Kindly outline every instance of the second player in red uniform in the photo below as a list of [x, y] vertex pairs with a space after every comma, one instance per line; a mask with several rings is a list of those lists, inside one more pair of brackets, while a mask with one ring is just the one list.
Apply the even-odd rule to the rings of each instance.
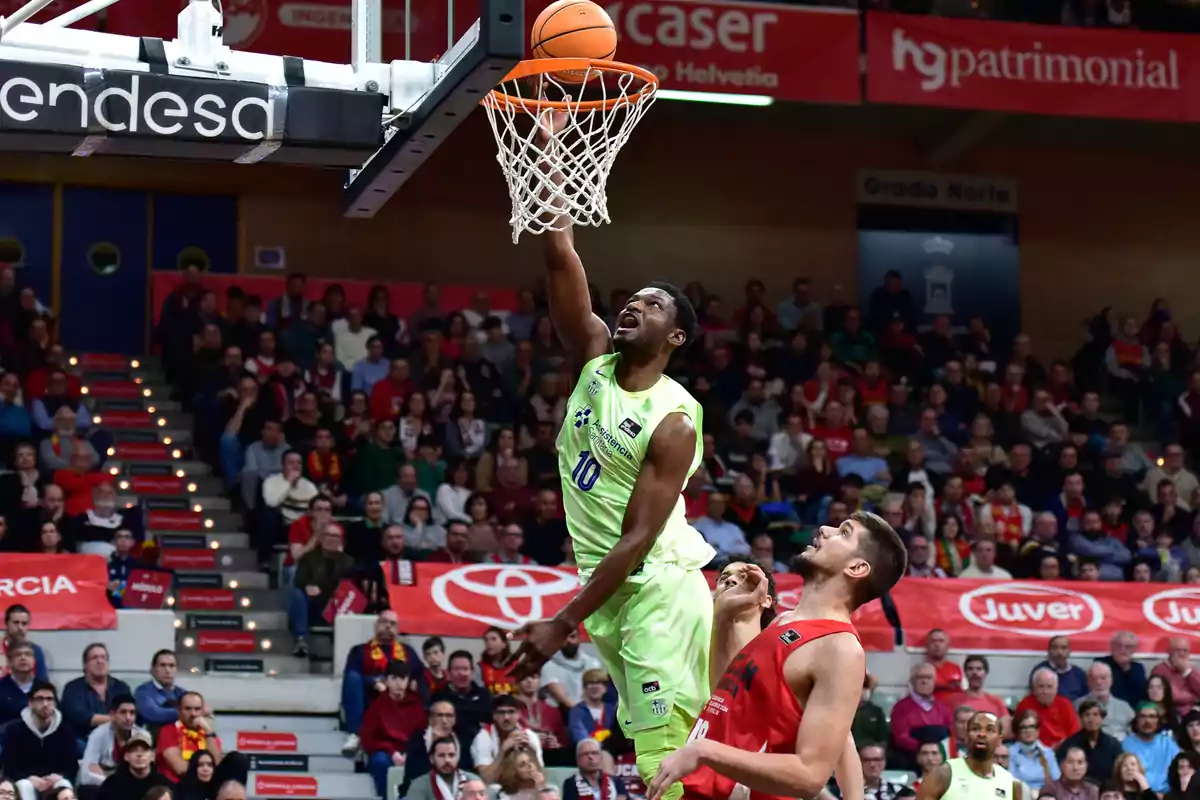
[[683, 781], [685, 800], [726, 800], [749, 795], [750, 800], [812, 798], [824, 787], [836, 769], [845, 800], [861, 800], [863, 776], [849, 729], [860, 700], [865, 673], [865, 653], [850, 620], [854, 610], [888, 592], [906, 571], [906, 548], [891, 526], [874, 514], [856, 512], [839, 527], [821, 527], [812, 544], [797, 558], [797, 569], [806, 582], [798, 606], [762, 629], [762, 608], [769, 604], [766, 577], [757, 566], [741, 564], [726, 569], [718, 584], [710, 668], [717, 681], [712, 695], [693, 728], [687, 745], [665, 759], [648, 789], [648, 800], [657, 800], [674, 782]]

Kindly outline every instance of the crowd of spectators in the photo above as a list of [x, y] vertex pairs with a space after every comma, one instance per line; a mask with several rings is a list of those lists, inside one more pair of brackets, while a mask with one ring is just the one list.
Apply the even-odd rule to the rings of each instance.
[[128, 800], [146, 797], [154, 787], [170, 787], [169, 800], [244, 800], [249, 761], [237, 751], [226, 751], [216, 734], [212, 711], [199, 693], [185, 689], [175, 680], [178, 664], [174, 651], [162, 649], [153, 655], [149, 679], [134, 690], [109, 673], [109, 652], [104, 644], [89, 644], [82, 653], [82, 673], [60, 689], [48, 680], [44, 652], [28, 638], [30, 611], [16, 604], [6, 607], [0, 687], [0, 790], [7, 782], [19, 800]]
[[1003, 723], [1005, 743], [997, 758], [1022, 785], [1023, 800], [1047, 797], [1059, 800], [1099, 800], [1108, 792], [1122, 793], [1125, 800], [1196, 797], [1200, 784], [1191, 780], [1200, 765], [1200, 673], [1194, 668], [1188, 638], [1171, 639], [1167, 657], [1148, 671], [1133, 657], [1139, 646], [1136, 635], [1124, 631], [1113, 636], [1110, 655], [1082, 664], [1073, 661], [1068, 637], [1051, 638], [1046, 659], [1034, 667], [1029, 677], [1029, 693], [1014, 704], [988, 691], [989, 660], [985, 655], [969, 655], [960, 664], [947, 656], [951, 641], [945, 631], [933, 630], [927, 637], [925, 659], [911, 667], [909, 693], [894, 703], [888, 721], [883, 710], [872, 702], [870, 682], [865, 688], [853, 731], [860, 752], [869, 800], [890, 800], [913, 796], [915, 787], [883, 780], [884, 765], [925, 775], [950, 758], [966, 754], [968, 722], [977, 710], [996, 714]]

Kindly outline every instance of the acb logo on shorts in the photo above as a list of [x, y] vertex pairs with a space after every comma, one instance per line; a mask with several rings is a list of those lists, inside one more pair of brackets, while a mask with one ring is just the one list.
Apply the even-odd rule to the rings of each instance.
[[665, 716], [667, 713], [667, 708], [665, 702], [659, 699], [652, 700], [651, 708], [652, 712], [655, 716]]

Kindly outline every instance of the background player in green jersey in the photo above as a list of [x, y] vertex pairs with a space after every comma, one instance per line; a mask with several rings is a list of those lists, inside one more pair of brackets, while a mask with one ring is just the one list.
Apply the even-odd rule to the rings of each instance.
[[554, 619], [527, 624], [516, 635], [525, 637], [513, 660], [516, 678], [537, 672], [582, 622], [620, 693], [619, 720], [636, 747], [638, 772], [648, 781], [665, 755], [683, 745], [708, 694], [708, 650], [712, 616], [711, 594], [701, 570], [716, 553], [686, 521], [680, 492], [701, 461], [700, 405], [679, 385], [663, 374], [670, 358], [696, 335], [696, 313], [683, 293], [671, 284], [653, 282], [634, 294], [618, 315], [614, 335], [592, 309], [586, 276], [565, 216], [554, 225], [564, 229], [545, 233], [549, 305], [554, 327], [577, 365], [583, 366], [558, 443], [567, 521], [580, 569], [581, 591]]

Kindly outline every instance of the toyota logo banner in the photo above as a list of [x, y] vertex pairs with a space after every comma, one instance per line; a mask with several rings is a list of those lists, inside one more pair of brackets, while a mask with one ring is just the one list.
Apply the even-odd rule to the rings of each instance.
[[[410, 634], [479, 637], [489, 625], [512, 631], [527, 622], [552, 617], [578, 592], [579, 582], [575, 571], [571, 569], [528, 565], [475, 564], [459, 566], [416, 562], [414, 586], [389, 586], [391, 605], [399, 616], [402, 631]], [[876, 601], [859, 610], [853, 618], [865, 647], [876, 650], [892, 650], [895, 632], [885, 618], [880, 603]], [[803, 582], [798, 576], [777, 574], [776, 581], [781, 609], [791, 609], [799, 598]], [[710, 572], [706, 574], [711, 588], [715, 586], [718, 573]]]
[[117, 615], [108, 599], [106, 591], [108, 576], [106, 562], [102, 557], [94, 555], [43, 555], [6, 553], [0, 560], [0, 608], [17, 603], [26, 606], [31, 612], [31, 629], [38, 630], [90, 629], [111, 629], [117, 627]]

